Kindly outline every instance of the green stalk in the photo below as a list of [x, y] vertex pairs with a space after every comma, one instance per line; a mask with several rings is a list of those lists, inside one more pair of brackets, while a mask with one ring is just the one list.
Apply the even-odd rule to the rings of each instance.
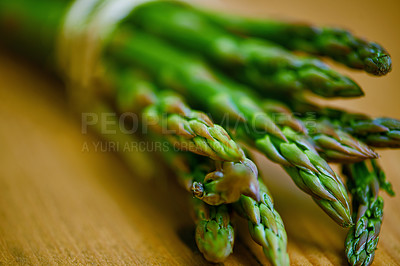
[[283, 222], [279, 214], [274, 207], [272, 198], [267, 188], [260, 179], [260, 187], [261, 201], [258, 202], [243, 195], [237, 203], [233, 204], [234, 208], [239, 215], [248, 220], [250, 234], [254, 241], [263, 247], [264, 254], [273, 265], [289, 265], [289, 257], [287, 251], [287, 237]]
[[315, 144], [318, 152], [321, 156], [331, 162], [342, 163], [352, 163], [362, 161], [368, 159], [374, 159], [378, 158], [378, 154], [365, 144], [344, 131], [335, 127], [327, 121], [316, 121], [315, 125], [309, 124], [311, 127], [308, 131], [310, 136]]
[[353, 207], [356, 212], [354, 214], [355, 225], [350, 229], [345, 242], [346, 254], [348, 261], [350, 265], [358, 265], [367, 266], [372, 264], [375, 255], [375, 251], [379, 240], [380, 229], [382, 224], [383, 208], [383, 198], [378, 196], [379, 188], [385, 189], [390, 195], [394, 195], [390, 183], [386, 182], [384, 173], [375, 161], [371, 161], [369, 166], [366, 162], [362, 162], [350, 165], [343, 165], [343, 172], [348, 178], [348, 182], [351, 193], [353, 196]]
[[245, 159], [242, 149], [232, 140], [228, 134], [221, 126], [214, 124], [211, 120], [205, 113], [194, 110], [187, 106], [181, 97], [172, 91], [165, 90], [160, 92], [145, 78], [132, 71], [116, 70], [108, 69], [109, 74], [114, 76], [112, 83], [116, 86], [117, 90], [116, 104], [120, 112], [133, 111], [139, 111], [143, 124], [143, 130], [150, 129], [165, 137], [170, 143], [181, 150], [185, 150], [208, 157], [214, 160], [239, 162]]
[[262, 109], [270, 114], [280, 127], [289, 127], [294, 131], [309, 136], [319, 155], [329, 162], [341, 162], [345, 163], [356, 162], [364, 160], [377, 158], [377, 154], [373, 150], [363, 143], [349, 134], [337, 128], [327, 121], [319, 119], [314, 119], [310, 120], [304, 119], [303, 121], [296, 117], [290, 108], [283, 103], [273, 100], [266, 100], [262, 102]]
[[194, 218], [196, 225], [195, 237], [196, 243], [200, 251], [207, 260], [214, 263], [222, 262], [233, 252], [234, 238], [234, 227], [232, 223], [228, 205], [212, 206], [206, 204], [200, 200], [196, 199], [192, 199], [192, 206], [194, 213]]
[[147, 32], [155, 34], [183, 47], [190, 49], [197, 53], [203, 54], [214, 63], [225, 69], [235, 77], [263, 91], [285, 91], [290, 92], [302, 90], [308, 90], [325, 97], [355, 97], [363, 94], [359, 86], [352, 80], [336, 72], [317, 59], [299, 56], [293, 54], [278, 45], [266, 41], [249, 38], [243, 39], [217, 27], [206, 18], [192, 8], [175, 2], [155, 2], [140, 6], [127, 20], [127, 22], [138, 26]]
[[208, 116], [200, 112], [191, 110], [183, 114], [182, 109], [176, 109], [171, 113], [167, 113], [165, 108], [176, 108], [180, 106], [176, 103], [183, 103], [181, 98], [176, 95], [168, 92], [159, 93], [159, 104], [147, 107], [143, 112], [143, 120], [145, 124], [158, 133], [164, 135], [177, 149], [188, 151], [208, 157], [214, 160], [239, 162], [244, 160], [244, 154], [240, 147], [233, 141], [225, 130], [220, 126], [212, 123]]
[[238, 34], [262, 38], [266, 40], [272, 41], [290, 50], [295, 50], [317, 55], [326, 56], [351, 68], [364, 70], [368, 73], [379, 76], [384, 75], [390, 72], [392, 68], [391, 58], [384, 48], [378, 44], [358, 37], [346, 30], [338, 28], [313, 26], [305, 23], [287, 22], [268, 19], [263, 19], [247, 18], [226, 14], [214, 13], [205, 11], [201, 11], [201, 13], [216, 24], [225, 29]]
[[246, 142], [255, 147], [269, 159], [281, 165], [299, 188], [311, 196], [314, 200], [335, 222], [344, 227], [349, 227], [352, 223], [350, 212], [349, 200], [346, 189], [342, 181], [322, 157], [320, 157], [314, 147], [304, 135], [298, 134], [291, 129], [287, 127], [282, 131], [289, 142], [284, 142], [265, 134], [246, 134], [241, 127], [237, 132], [239, 138], [243, 138]]

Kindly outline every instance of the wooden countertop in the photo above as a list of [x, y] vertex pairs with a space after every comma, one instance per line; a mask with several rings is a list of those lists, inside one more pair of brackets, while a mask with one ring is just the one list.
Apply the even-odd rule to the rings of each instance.
[[[0, 264], [116, 264], [163, 264], [200, 265], [207, 264], [194, 244], [193, 227], [186, 202], [187, 194], [168, 177], [155, 176], [149, 180], [137, 178], [115, 153], [91, 150], [82, 152], [83, 143], [92, 145], [100, 140], [93, 134], [81, 134], [81, 124], [69, 110], [61, 84], [32, 65], [0, 49]], [[335, 101], [335, 104], [375, 115], [385, 115], [400, 118], [399, 97], [400, 71], [397, 65], [400, 61], [398, 4], [393, 1], [380, 1], [379, 9], [364, 1], [295, 1], [282, 3], [275, 0], [271, 0], [268, 4], [260, 0], [245, 6], [236, 0], [229, 2], [229, 9], [250, 14], [283, 14], [288, 17], [302, 19], [317, 23], [334, 24], [345, 26], [368, 38], [380, 41], [391, 52], [395, 68], [387, 77], [376, 78], [357, 72], [346, 71], [362, 85], [367, 96], [361, 99], [345, 101]], [[342, 265], [346, 263], [343, 250], [343, 243], [346, 233], [327, 217], [308, 196], [298, 190], [280, 168], [259, 157], [258, 162], [284, 221], [288, 233], [290, 260], [295, 265]], [[400, 261], [400, 198], [391, 198], [383, 194], [385, 200], [384, 221], [374, 265], [397, 265]], [[260, 247], [252, 243], [247, 234], [247, 225], [240, 220], [234, 253], [226, 260], [226, 265], [266, 264]], [[400, 151], [381, 151], [382, 163], [396, 192], [400, 193]], [[213, 3], [217, 7], [226, 6], [228, 1], [218, 1]]]

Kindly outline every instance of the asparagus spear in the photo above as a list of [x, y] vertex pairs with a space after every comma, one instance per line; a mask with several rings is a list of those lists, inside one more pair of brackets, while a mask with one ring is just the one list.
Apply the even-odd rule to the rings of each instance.
[[234, 228], [231, 219], [228, 205], [212, 206], [208, 205], [200, 200], [196, 199], [192, 199], [192, 204], [194, 211], [194, 219], [196, 224], [195, 239], [198, 247], [200, 251], [207, 260], [214, 263], [221, 262], [232, 253], [234, 242]]
[[[244, 156], [243, 152], [237, 144], [232, 140], [224, 129], [218, 125], [214, 125], [204, 113], [190, 110], [188, 114], [176, 113], [168, 114], [158, 106], [153, 105], [146, 108], [143, 112], [143, 119], [145, 124], [149, 125], [152, 129], [165, 136], [175, 147], [205, 156], [209, 157], [214, 160], [229, 161], [238, 162], [243, 160]], [[173, 96], [167, 96], [160, 94], [161, 105], [163, 101], [166, 108], [176, 108], [177, 105], [173, 106], [173, 101], [182, 103], [181, 99], [175, 95]]]
[[343, 162], [347, 163], [356, 162], [368, 159], [374, 159], [378, 157], [378, 154], [362, 142], [340, 129], [335, 128], [332, 124], [326, 121], [316, 121], [315, 127], [308, 130], [310, 136], [317, 147], [318, 153], [329, 161], [334, 162]]
[[386, 148], [384, 147], [395, 148], [400, 148], [400, 121], [396, 119], [383, 117], [374, 119], [367, 117], [362, 118], [356, 117], [347, 117], [348, 121], [344, 120], [346, 125], [345, 130], [354, 135], [368, 144], [372, 146]]
[[334, 127], [329, 121], [313, 119], [314, 120], [304, 120], [304, 122], [294, 116], [294, 113], [284, 103], [273, 100], [266, 100], [262, 102], [263, 110], [272, 115], [277, 123], [278, 124], [283, 127], [289, 127], [296, 132], [298, 132], [309, 136], [314, 144], [317, 151], [323, 158], [330, 162], [342, 162], [347, 163], [361, 161], [367, 159], [372, 159], [377, 158], [378, 155], [366, 145], [342, 130]]
[[245, 39], [232, 35], [209, 22], [206, 18], [188, 6], [169, 2], [156, 2], [140, 6], [127, 21], [139, 26], [147, 32], [151, 32], [198, 53], [202, 53], [215, 63], [227, 69], [233, 76], [237, 77], [253, 86], [262, 90], [272, 91], [277, 90], [290, 92], [308, 89], [317, 94], [326, 97], [350, 97], [359, 96], [363, 94], [359, 86], [352, 80], [336, 72], [317, 59], [297, 56], [277, 45], [266, 41], [249, 38]]
[[301, 134], [297, 134], [289, 128], [285, 128], [283, 132], [289, 142], [280, 141], [268, 135], [259, 135], [255, 134], [249, 135], [245, 135], [240, 127], [237, 133], [239, 138], [242, 137], [249, 143], [254, 146], [272, 161], [280, 164], [290, 176], [299, 188], [311, 196], [318, 205], [336, 222], [343, 227], [349, 227], [352, 223], [349, 202], [346, 189], [342, 181], [326, 162], [326, 161], [319, 156], [312, 144], [308, 142], [307, 138]]
[[[265, 112], [261, 112], [261, 107], [252, 98], [248, 96], [246, 90], [239, 91], [228, 82], [221, 83], [206, 65], [184, 53], [179, 53], [165, 43], [151, 36], [138, 32], [134, 34], [122, 30], [116, 35], [107, 52], [115, 58], [119, 59], [121, 63], [125, 62], [131, 64], [135, 62], [145, 68], [162, 83], [184, 94], [187, 99], [197, 100], [203, 104], [208, 102], [211, 97], [211, 105], [205, 104], [204, 108], [217, 116], [220, 112], [212, 112], [225, 103], [213, 101], [214, 95], [224, 93], [228, 96], [235, 95], [231, 102], [236, 103], [237, 109], [242, 110], [244, 118], [251, 118], [240, 126], [245, 135], [254, 140], [256, 147], [266, 155], [269, 159], [282, 165], [302, 190], [314, 197], [317, 203], [337, 222], [343, 226], [349, 226], [351, 222], [348, 200], [345, 189], [341, 181], [328, 165], [314, 150], [310, 144], [303, 144], [307, 141], [287, 130], [285, 134], [276, 126]], [[263, 125], [267, 123], [256, 123], [260, 121], [270, 123], [267, 130], [259, 131], [259, 124]]]
[[141, 111], [144, 127], [149, 127], [153, 130], [163, 135], [176, 147], [182, 150], [187, 150], [217, 160], [238, 162], [244, 160], [244, 154], [240, 147], [232, 140], [228, 134], [221, 126], [214, 124], [208, 116], [204, 113], [190, 109], [176, 93], [169, 91], [165, 91], [156, 93], [157, 89], [144, 78], [132, 71], [116, 71], [109, 67], [109, 72], [113, 72], [113, 82], [117, 88], [117, 105], [120, 112], [129, 111]]
[[301, 115], [305, 117], [309, 114], [316, 115], [317, 118], [328, 120], [335, 126], [341, 129], [367, 144], [374, 147], [385, 148], [400, 148], [400, 121], [396, 119], [383, 117], [375, 119], [363, 114], [353, 113], [343, 110], [335, 108], [324, 108], [314, 104], [301, 100], [295, 100], [291, 102], [292, 108]]
[[267, 188], [260, 179], [259, 181], [260, 185], [261, 201], [258, 202], [251, 198], [243, 195], [237, 203], [233, 204], [234, 208], [238, 214], [248, 220], [250, 234], [255, 242], [262, 246], [264, 253], [270, 262], [274, 265], [289, 265], [289, 257], [287, 253], [287, 237], [283, 222], [278, 212], [274, 209], [273, 200]]
[[366, 162], [362, 162], [350, 165], [343, 165], [343, 172], [348, 178], [349, 187], [353, 198], [353, 208], [358, 211], [354, 213], [355, 225], [350, 229], [345, 242], [346, 254], [348, 261], [350, 265], [359, 265], [366, 266], [372, 264], [379, 239], [379, 235], [382, 222], [383, 208], [383, 198], [378, 195], [380, 186], [387, 191], [390, 195], [394, 195], [390, 183], [386, 182], [384, 173], [375, 161], [371, 160], [370, 163], [372, 167], [369, 169]]
[[[270, 136], [261, 134], [249, 134], [241, 128], [236, 132], [240, 137], [244, 137], [247, 143], [251, 143], [273, 161], [281, 164], [295, 182], [299, 188], [311, 195], [318, 204], [338, 223], [343, 226], [349, 226], [351, 223], [347, 194], [346, 190], [341, 181], [328, 165], [316, 152], [313, 145], [308, 141], [308, 135], [305, 135], [305, 129], [303, 125], [300, 121], [293, 117], [291, 111], [283, 104], [268, 100], [263, 102], [263, 109], [279, 118], [275, 119], [284, 127], [283, 132], [289, 143], [282, 142]], [[313, 140], [318, 142], [321, 154], [331, 160], [343, 160], [345, 156], [354, 160], [360, 160], [377, 156], [369, 148], [354, 139], [349, 138], [347, 135], [341, 135], [339, 131], [333, 131], [333, 134], [326, 125], [323, 130], [315, 131], [311, 135]], [[326, 141], [330, 136], [337, 137], [338, 141]], [[348, 156], [349, 152], [353, 157]], [[356, 153], [357, 149], [361, 152]]]
[[326, 56], [349, 67], [357, 69], [361, 69], [371, 74], [379, 76], [384, 75], [390, 72], [392, 68], [392, 64], [390, 56], [383, 47], [376, 43], [368, 41], [353, 35], [352, 33], [344, 29], [329, 27], [319, 27], [303, 23], [298, 23], [279, 21], [268, 19], [261, 19], [247, 18], [224, 14], [202, 11], [202, 14], [215, 23], [223, 28], [235, 33], [254, 37], [258, 37], [275, 42], [291, 50], [296, 50], [318, 55]]

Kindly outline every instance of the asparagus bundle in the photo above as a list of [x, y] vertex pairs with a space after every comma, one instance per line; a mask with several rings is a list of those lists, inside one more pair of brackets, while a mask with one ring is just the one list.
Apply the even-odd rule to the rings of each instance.
[[[271, 160], [282, 165], [295, 182], [298, 187], [312, 196], [319, 206], [339, 224], [346, 227], [351, 224], [350, 211], [346, 189], [340, 179], [307, 141], [288, 129], [282, 131], [252, 98], [246, 94], [244, 89], [239, 91], [228, 82], [222, 83], [206, 64], [187, 55], [183, 57], [183, 53], [179, 53], [167, 44], [151, 36], [140, 32], [132, 33], [124, 29], [115, 31], [115, 37], [110, 43], [108, 49], [108, 55], [123, 63], [136, 62], [150, 73], [164, 86], [169, 86], [177, 91], [185, 93], [187, 98], [207, 101], [207, 98], [223, 94], [236, 96], [229, 101], [237, 104], [235, 109], [243, 112], [243, 114], [235, 112], [234, 117], [244, 117], [233, 122], [240, 123], [238, 130], [258, 149], [262, 152]], [[216, 117], [219, 117], [214, 106], [205, 106], [204, 108]]]
[[[74, 74], [83, 74], [89, 79], [81, 80], [69, 76], [71, 84], [91, 88], [93, 101], [105, 101], [120, 115], [130, 112], [137, 114], [142, 125], [142, 136], [173, 144], [169, 149], [177, 149], [192, 153], [164, 151], [164, 159], [177, 175], [179, 183], [196, 198], [193, 203], [196, 231], [196, 243], [206, 259], [215, 262], [223, 261], [233, 250], [234, 232], [230, 214], [231, 206], [239, 214], [249, 221], [249, 231], [254, 241], [261, 245], [267, 258], [275, 265], [288, 265], [287, 239], [282, 220], [275, 209], [270, 195], [262, 181], [258, 182], [258, 171], [254, 163], [248, 159], [237, 141], [252, 146], [283, 167], [299, 188], [307, 193], [341, 226], [353, 226], [346, 186], [326, 161], [357, 164], [346, 166], [354, 207], [360, 215], [352, 215], [356, 223], [350, 230], [346, 246], [350, 264], [367, 264], [372, 262], [381, 223], [381, 201], [373, 190], [377, 183], [384, 189], [389, 187], [382, 176], [382, 172], [373, 161], [371, 171], [365, 170], [363, 160], [376, 158], [377, 154], [367, 145], [379, 147], [399, 147], [400, 122], [393, 119], [373, 119], [341, 111], [316, 107], [294, 98], [307, 89], [323, 97], [346, 97], [362, 95], [361, 88], [349, 78], [337, 73], [317, 58], [295, 55], [289, 50], [301, 50], [313, 54], [328, 56], [350, 67], [362, 69], [376, 75], [387, 74], [391, 68], [391, 58], [381, 46], [356, 38], [346, 31], [273, 21], [244, 19], [209, 12], [174, 2], [156, 2], [125, 10], [113, 6], [114, 0], [77, 1], [70, 9], [68, 1], [37, 0], [34, 5], [27, 0], [17, 2], [6, 0], [0, 3], [0, 30], [6, 38], [6, 42], [41, 61], [48, 57], [54, 62], [58, 29], [63, 28], [62, 46], [70, 46], [71, 58], [62, 58], [69, 62]], [[94, 71], [86, 71], [88, 66], [105, 70], [98, 81], [114, 88], [105, 92], [93, 82]], [[303, 115], [310, 111], [316, 111], [317, 119], [311, 127]], [[62, 19], [63, 14], [76, 19], [74, 30]], [[286, 104], [300, 115], [301, 119], [293, 116]], [[115, 29], [103, 21], [115, 22]], [[38, 41], [29, 46], [23, 45], [33, 40]], [[37, 10], [50, 15], [42, 17]], [[277, 98], [281, 100], [272, 102], [267, 98]], [[85, 67], [77, 67], [76, 61]], [[129, 124], [139, 121], [124, 121]], [[239, 84], [236, 79], [248, 85]]]

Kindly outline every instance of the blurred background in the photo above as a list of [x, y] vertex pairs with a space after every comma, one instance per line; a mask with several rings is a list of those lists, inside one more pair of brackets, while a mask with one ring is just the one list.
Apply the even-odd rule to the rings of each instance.
[[[15, 264], [184, 264], [202, 265], [206, 263], [196, 248], [193, 237], [193, 227], [185, 200], [186, 194], [168, 177], [170, 173], [160, 173], [149, 180], [139, 178], [114, 153], [91, 150], [87, 152], [82, 150], [82, 144], [98, 142], [99, 138], [93, 134], [82, 134], [80, 120], [71, 113], [66, 97], [64, 86], [59, 80], [17, 54], [11, 53], [4, 46], [0, 47], [0, 261]], [[398, 88], [400, 81], [400, 70], [397, 66], [400, 61], [400, 18], [398, 13], [400, 2], [396, 0], [368, 1], [327, 1], [305, 0], [301, 1], [255, 0], [242, 1], [236, 0], [198, 1], [199, 5], [229, 12], [259, 17], [266, 16], [342, 27], [383, 45], [392, 56], [393, 70], [386, 76], [378, 78], [356, 71], [351, 71], [335, 64], [337, 70], [354, 78], [365, 91], [366, 96], [358, 99], [330, 101], [330, 104], [373, 115], [400, 118], [400, 92]], [[343, 243], [346, 232], [329, 219], [313, 202], [310, 197], [298, 190], [288, 176], [278, 167], [258, 156], [257, 159], [266, 182], [275, 198], [276, 206], [286, 224], [289, 240], [289, 254], [293, 265], [342, 265], [346, 263], [343, 251]], [[374, 265], [396, 265], [400, 260], [400, 197], [390, 198], [385, 195], [385, 213], [380, 242]], [[245, 231], [240, 232], [234, 254], [227, 260], [226, 265], [267, 263], [260, 248], [252, 243]], [[380, 151], [384, 169], [396, 192], [400, 192], [400, 151]]]

